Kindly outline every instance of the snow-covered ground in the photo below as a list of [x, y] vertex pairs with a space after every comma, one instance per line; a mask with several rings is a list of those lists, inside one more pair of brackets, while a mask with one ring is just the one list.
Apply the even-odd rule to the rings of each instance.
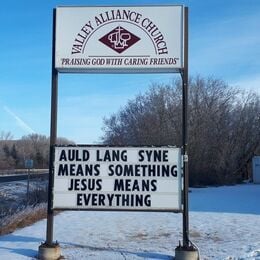
[[[182, 236], [182, 215], [171, 213], [107, 212], [68, 211], [58, 214], [55, 218], [54, 237], [60, 244], [65, 259], [100, 259], [104, 260], [129, 259], [170, 259], [174, 254], [174, 250]], [[190, 189], [190, 238], [199, 247], [201, 259], [224, 259], [229, 260], [240, 259], [260, 259], [260, 185], [246, 184], [234, 186], [213, 188]], [[46, 219], [33, 225], [17, 231], [11, 234], [0, 237], [0, 259], [6, 260], [21, 259], [33, 259], [37, 254], [40, 243], [45, 240]]]

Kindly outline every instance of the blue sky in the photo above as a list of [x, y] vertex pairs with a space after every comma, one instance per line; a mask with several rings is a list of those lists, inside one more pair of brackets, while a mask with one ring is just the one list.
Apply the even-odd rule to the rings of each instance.
[[[189, 7], [189, 71], [190, 75], [212, 76], [222, 79], [231, 85], [260, 92], [260, 0], [222, 0], [150, 1], [143, 0], [135, 1], [76, 1], [54, 1], [10, 0], [1, 2], [0, 13], [0, 31], [1, 35], [0, 46], [1, 51], [0, 60], [0, 133], [10, 131], [15, 139], [34, 132], [40, 134], [49, 135], [50, 121], [51, 67], [52, 17], [52, 8], [61, 5], [119, 5], [129, 4], [133, 5], [148, 4], [183, 4]], [[179, 74], [141, 74], [137, 75], [93, 74], [59, 74], [58, 135], [73, 140], [77, 143], [90, 144], [99, 142], [102, 134], [103, 117], [111, 115], [137, 94], [145, 92], [153, 82], [168, 83], [175, 77], [179, 77]]]

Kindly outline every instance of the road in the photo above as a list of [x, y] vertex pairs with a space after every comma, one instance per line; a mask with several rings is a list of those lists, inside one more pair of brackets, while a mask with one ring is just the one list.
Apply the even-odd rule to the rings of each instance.
[[[23, 174], [10, 175], [0, 176], [0, 183], [7, 182], [18, 181], [22, 180], [26, 180], [28, 179], [28, 175], [27, 173], [23, 173]], [[43, 173], [30, 173], [30, 179], [35, 178], [47, 178], [48, 174], [47, 172]]]

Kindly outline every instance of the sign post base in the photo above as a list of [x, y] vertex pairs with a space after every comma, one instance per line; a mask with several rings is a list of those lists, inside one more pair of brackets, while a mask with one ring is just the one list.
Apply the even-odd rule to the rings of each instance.
[[39, 246], [38, 255], [38, 259], [43, 260], [56, 260], [61, 259], [61, 249], [58, 243], [53, 243], [52, 245], [48, 245], [45, 243], [44, 243]]
[[187, 248], [187, 247], [178, 246], [175, 250], [175, 260], [199, 260], [199, 253], [197, 249], [192, 246]]

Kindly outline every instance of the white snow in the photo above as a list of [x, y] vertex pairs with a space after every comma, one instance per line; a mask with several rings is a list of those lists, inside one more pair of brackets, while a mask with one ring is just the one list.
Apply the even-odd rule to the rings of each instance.
[[[54, 237], [60, 244], [63, 256], [67, 259], [114, 259], [171, 259], [174, 254], [174, 250], [182, 236], [182, 215], [171, 213], [109, 212], [77, 211], [66, 211], [55, 216]], [[190, 196], [190, 239], [200, 248], [201, 259], [224, 259], [229, 260], [256, 259], [260, 260], [260, 185], [246, 184], [242, 185], [209, 188], [191, 189]], [[11, 234], [0, 237], [0, 259], [6, 260], [19, 259], [34, 259], [37, 254], [39, 244], [45, 240], [46, 220], [38, 222], [31, 226], [18, 230]]]

